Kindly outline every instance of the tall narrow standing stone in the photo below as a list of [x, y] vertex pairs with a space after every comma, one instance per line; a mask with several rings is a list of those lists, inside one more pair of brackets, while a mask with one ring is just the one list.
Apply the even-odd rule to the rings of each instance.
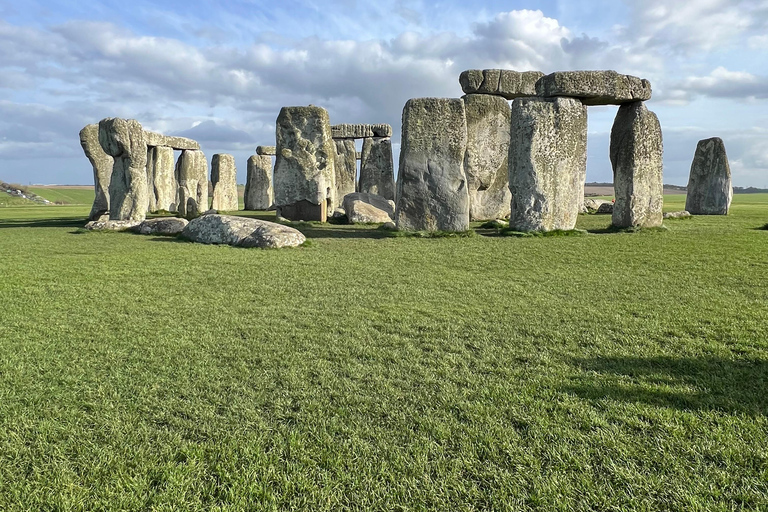
[[686, 209], [689, 213], [696, 215], [728, 215], [733, 193], [730, 169], [726, 151], [722, 139], [715, 137], [699, 141], [696, 150], [691, 167], [687, 190]]
[[467, 180], [463, 165], [467, 144], [466, 118], [464, 104], [461, 99], [419, 98], [409, 100], [404, 107], [402, 121], [402, 141], [397, 188], [396, 222], [398, 229], [408, 230], [447, 231], [466, 231], [469, 226], [469, 198], [467, 190]]
[[580, 201], [586, 177], [587, 109], [579, 100], [570, 98], [550, 98], [525, 97], [517, 99], [512, 103], [511, 126], [511, 138], [509, 150], [509, 186], [512, 198], [511, 203], [510, 228], [521, 231], [573, 230], [584, 201]]
[[356, 192], [357, 164], [355, 143], [353, 139], [337, 139], [333, 141], [336, 149], [335, 162], [336, 202], [335, 207], [341, 207], [344, 198], [347, 194]]
[[306, 107], [283, 107], [277, 119], [276, 128], [277, 153], [274, 171], [274, 200], [278, 215], [293, 220], [316, 220], [324, 222], [327, 218], [327, 213], [336, 203], [335, 164], [335, 147], [331, 134], [331, 126], [327, 111], [321, 107], [310, 106]]
[[245, 188], [244, 205], [244, 210], [268, 210], [272, 205], [273, 201], [272, 178], [272, 160], [270, 156], [253, 155], [248, 159], [247, 166], [247, 179]]
[[89, 220], [95, 220], [105, 213], [109, 211], [109, 186], [113, 169], [114, 160], [111, 156], [105, 153], [99, 142], [99, 124], [89, 124], [80, 131], [79, 136], [81, 145], [86, 156], [89, 160], [93, 168], [95, 197], [89, 217]]
[[176, 181], [174, 155], [174, 150], [170, 147], [161, 146], [152, 148], [153, 177], [153, 181], [150, 187], [151, 193], [154, 197], [155, 201], [155, 211], [163, 210], [166, 211], [176, 211], [177, 207], [177, 193], [178, 185]]
[[[154, 191], [154, 174], [155, 166], [154, 162], [155, 154], [155, 147], [147, 146], [147, 153], [146, 170], [148, 194], [147, 195], [147, 201], [146, 212], [153, 212], [157, 211], [156, 198]], [[145, 137], [147, 133], [145, 130]]]
[[110, 220], [145, 220], [148, 203], [148, 191], [146, 169], [147, 149], [142, 126], [138, 121], [115, 118], [108, 118], [100, 121], [99, 126], [99, 141], [105, 152], [114, 158], [113, 170], [109, 188], [110, 204]]
[[236, 168], [234, 156], [227, 154], [215, 154], [212, 159], [211, 168], [211, 180], [213, 187], [213, 192], [212, 209], [219, 211], [236, 211], [239, 209], [237, 185], [236, 180]]
[[177, 207], [179, 214], [185, 217], [191, 217], [208, 210], [208, 167], [204, 152], [197, 150], [183, 150], [177, 162], [175, 170], [179, 189]]
[[663, 144], [661, 128], [657, 116], [646, 108], [643, 102], [623, 104], [619, 109], [611, 131], [610, 158], [613, 169], [615, 198], [612, 220], [614, 226], [623, 228], [630, 227], [654, 227], [662, 225], [663, 187]]
[[389, 200], [395, 200], [395, 186], [391, 137], [364, 138], [361, 155], [360, 177], [358, 187], [359, 192], [379, 195]]
[[465, 155], [464, 164], [468, 184], [470, 207], [470, 220], [478, 220], [501, 219], [509, 216], [511, 196], [509, 189], [508, 170], [508, 162], [510, 139], [510, 106], [503, 97], [480, 94], [468, 94], [463, 99], [465, 104], [467, 120], [467, 150]]

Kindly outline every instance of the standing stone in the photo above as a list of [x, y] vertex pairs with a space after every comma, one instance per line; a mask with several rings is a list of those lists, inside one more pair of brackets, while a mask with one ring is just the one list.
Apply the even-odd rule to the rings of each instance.
[[611, 131], [610, 156], [614, 177], [615, 202], [612, 217], [613, 225], [620, 228], [635, 227], [654, 227], [662, 225], [663, 187], [663, 167], [662, 163], [663, 149], [662, 133], [657, 116], [646, 107], [642, 101], [623, 105], [619, 109]]
[[247, 166], [247, 178], [244, 196], [244, 210], [268, 210], [272, 205], [273, 201], [272, 178], [272, 160], [270, 156], [253, 155], [248, 159]]
[[141, 221], [145, 220], [148, 203], [148, 192], [146, 168], [147, 158], [147, 149], [142, 126], [138, 121], [115, 118], [107, 118], [100, 121], [99, 126], [99, 142], [106, 153], [114, 158], [113, 169], [109, 187], [110, 207], [110, 220], [136, 220]]
[[715, 137], [699, 141], [696, 150], [691, 167], [687, 191], [686, 210], [693, 215], [728, 215], [733, 193], [730, 169], [726, 151], [722, 139]]
[[234, 156], [227, 154], [216, 154], [212, 156], [211, 171], [211, 180], [213, 187], [213, 192], [212, 209], [219, 211], [236, 211], [239, 209], [237, 185], [236, 179], [237, 175], [236, 166]]
[[335, 165], [335, 155], [336, 151], [331, 134], [331, 126], [327, 111], [321, 107], [309, 106], [307, 107], [283, 107], [277, 119], [276, 126], [277, 153], [274, 172], [274, 200], [278, 215], [291, 220], [312, 220], [326, 222], [328, 210], [332, 211], [336, 202]]
[[176, 181], [174, 162], [174, 148], [163, 146], [152, 148], [153, 181], [150, 187], [150, 195], [154, 197], [155, 203], [155, 211], [163, 210], [166, 211], [177, 211], [176, 200], [178, 185]]
[[390, 200], [395, 200], [395, 186], [391, 137], [374, 137], [364, 139], [360, 159], [361, 159], [360, 176], [358, 187], [359, 192], [375, 194]]
[[109, 188], [113, 167], [114, 160], [111, 156], [105, 153], [99, 142], [99, 124], [89, 124], [80, 131], [79, 136], [81, 145], [86, 156], [92, 165], [94, 178], [95, 197], [89, 217], [89, 220], [96, 220], [102, 215], [109, 211]]
[[467, 180], [463, 165], [467, 144], [467, 132], [464, 102], [460, 99], [420, 98], [409, 100], [404, 107], [402, 121], [402, 140], [397, 187], [396, 221], [398, 229], [408, 230], [447, 231], [466, 231], [469, 226], [469, 198], [467, 190]]
[[510, 139], [510, 106], [503, 97], [470, 93], [463, 98], [465, 104], [467, 120], [467, 148], [464, 163], [469, 193], [470, 209], [470, 220], [489, 220], [509, 217], [511, 197], [508, 178], [508, 162]]
[[336, 203], [333, 208], [340, 207], [344, 198], [347, 194], [356, 192], [357, 163], [355, 143], [353, 139], [336, 139], [334, 142], [336, 151], [335, 160]]
[[512, 104], [511, 125], [511, 138], [509, 150], [509, 185], [512, 198], [511, 203], [510, 228], [521, 231], [573, 230], [583, 203], [583, 190], [586, 177], [587, 109], [579, 100], [568, 98], [555, 98], [549, 99], [528, 97], [516, 99]]
[[[153, 212], [157, 211], [156, 201], [156, 197], [154, 193], [154, 172], [155, 166], [154, 162], [155, 154], [154, 147], [148, 146], [147, 149], [147, 154], [146, 171], [148, 192], [147, 195], [147, 203], [146, 212]], [[150, 133], [145, 131], [145, 134]]]
[[197, 150], [183, 150], [177, 162], [175, 172], [179, 189], [177, 205], [179, 214], [184, 217], [193, 217], [208, 210], [208, 167], [204, 152]]

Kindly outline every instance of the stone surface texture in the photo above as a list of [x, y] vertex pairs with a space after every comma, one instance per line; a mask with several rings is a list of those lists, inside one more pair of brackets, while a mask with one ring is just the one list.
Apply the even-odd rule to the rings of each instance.
[[672, 219], [687, 218], [692, 217], [692, 214], [685, 210], [682, 211], [670, 212], [668, 212], [663, 214], [663, 219]]
[[161, 217], [159, 218], [147, 219], [140, 224], [132, 228], [132, 231], [144, 235], [175, 235], [181, 233], [188, 223], [187, 219], [172, 217]]
[[464, 166], [467, 178], [470, 206], [470, 220], [485, 220], [505, 218], [509, 216], [511, 196], [509, 189], [508, 172], [508, 162], [510, 139], [510, 107], [506, 100], [499, 96], [471, 94], [463, 98], [465, 104], [467, 123], [467, 149], [464, 160]]
[[127, 231], [139, 225], [143, 221], [135, 220], [105, 220], [100, 218], [89, 222], [83, 227], [87, 230], [96, 231]]
[[355, 192], [356, 188], [357, 168], [356, 150], [354, 139], [336, 139], [334, 142], [336, 151], [335, 160], [335, 174], [336, 194], [337, 204], [333, 205], [335, 208], [340, 206], [347, 194]]
[[728, 215], [733, 194], [730, 169], [723, 140], [717, 137], [699, 141], [696, 150], [690, 171], [689, 181], [687, 187], [686, 210], [694, 215]]
[[[176, 211], [177, 207], [176, 205], [178, 184], [176, 180], [174, 159], [175, 157], [173, 148], [166, 146], [159, 146], [150, 149], [152, 168], [152, 182], [150, 182], [150, 206], [154, 198], [154, 208], [149, 211]], [[150, 173], [149, 170], [149, 158], [148, 161], [148, 177]]]
[[178, 184], [178, 195], [177, 208], [179, 213], [184, 217], [192, 218], [209, 209], [208, 168], [206, 157], [202, 151], [194, 150], [183, 150], [177, 161], [175, 172]]
[[500, 96], [508, 100], [523, 97], [536, 95], [536, 83], [544, 74], [538, 71], [527, 71], [523, 72], [510, 70], [489, 69], [487, 70], [468, 70], [461, 73], [459, 80], [462, 89], [465, 94], [483, 94]]
[[199, 143], [191, 139], [182, 137], [168, 136], [149, 131], [145, 131], [145, 138], [148, 146], [157, 147], [169, 147], [175, 150], [200, 150]]
[[99, 124], [90, 124], [83, 128], [79, 133], [80, 142], [84, 152], [91, 164], [93, 169], [95, 196], [91, 211], [89, 215], [89, 220], [95, 220], [105, 213], [109, 212], [109, 187], [113, 170], [114, 159], [104, 151], [99, 142]]
[[104, 151], [114, 159], [112, 174], [109, 187], [110, 207], [110, 220], [125, 220], [140, 221], [144, 220], [149, 202], [146, 167], [147, 161], [147, 147], [144, 137], [144, 131], [139, 121], [117, 118], [107, 118], [100, 121], [99, 126], [99, 141]]
[[343, 202], [343, 208], [349, 222], [354, 224], [357, 223], [381, 223], [392, 222], [395, 212], [395, 206], [393, 202], [375, 194], [359, 193], [351, 193], [345, 196]]
[[221, 244], [242, 247], [276, 248], [300, 246], [306, 240], [303, 234], [294, 228], [262, 220], [214, 214], [209, 214], [197, 218], [189, 222], [182, 232], [182, 237], [195, 242], [207, 244]]
[[272, 160], [270, 156], [262, 155], [252, 155], [247, 162], [247, 178], [244, 195], [244, 210], [267, 210], [271, 208], [273, 203], [272, 174]]
[[652, 91], [650, 81], [633, 76], [620, 74], [614, 71], [568, 71], [564, 72], [556, 72], [542, 77], [536, 84], [536, 94], [545, 97], [573, 97], [578, 98], [586, 105], [618, 105], [651, 99]]
[[228, 154], [216, 154], [212, 156], [211, 169], [211, 180], [213, 187], [213, 196], [211, 208], [218, 211], [236, 211], [239, 209], [237, 184], [237, 173], [234, 155]]
[[361, 154], [360, 176], [357, 191], [365, 193], [375, 194], [390, 200], [395, 200], [395, 184], [392, 146], [390, 137], [375, 137], [364, 139]]
[[606, 200], [600, 199], [589, 198], [584, 200], [584, 212], [597, 212], [601, 205], [612, 202]]
[[256, 150], [256, 154], [260, 156], [275, 156], [276, 154], [276, 146], [257, 146]]
[[661, 128], [656, 114], [648, 110], [642, 101], [623, 105], [619, 109], [611, 131], [610, 150], [610, 158], [613, 169], [615, 198], [612, 220], [613, 225], [620, 228], [639, 227], [656, 227], [662, 225], [663, 187], [663, 144]]
[[587, 109], [580, 101], [572, 98], [559, 98], [549, 99], [528, 97], [516, 99], [512, 104], [511, 127], [511, 140], [509, 150], [509, 184], [512, 198], [511, 203], [510, 228], [519, 231], [573, 230], [583, 205], [583, 190], [586, 177]]
[[464, 163], [467, 141], [466, 115], [462, 99], [418, 98], [409, 100], [404, 107], [402, 118], [402, 140], [397, 187], [397, 205], [395, 222], [400, 230], [451, 231], [466, 231], [469, 227], [469, 198]]
[[332, 126], [332, 137], [338, 139], [360, 139], [374, 137], [392, 137], [392, 129], [391, 125], [385, 124], [339, 124]]

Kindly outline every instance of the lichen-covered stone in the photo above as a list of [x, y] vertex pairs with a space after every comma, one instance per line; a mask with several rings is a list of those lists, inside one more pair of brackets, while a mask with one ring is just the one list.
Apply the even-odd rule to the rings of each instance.
[[[176, 180], [174, 159], [175, 157], [173, 148], [166, 146], [157, 146], [149, 149], [148, 166], [148, 176], [152, 175], [152, 180], [149, 185], [150, 189], [150, 211], [156, 211], [160, 210], [169, 211], [176, 211], [177, 207], [176, 205], [178, 184]], [[152, 170], [150, 173], [150, 161], [152, 166]], [[152, 205], [154, 200], [154, 208]]]
[[395, 200], [395, 187], [392, 146], [390, 137], [375, 137], [364, 139], [361, 154], [360, 176], [358, 187], [359, 192], [375, 194], [390, 200]]
[[584, 200], [584, 207], [583, 212], [597, 212], [603, 204], [611, 203], [610, 201], [599, 199], [589, 198]]
[[399, 230], [449, 231], [466, 231], [469, 226], [469, 199], [466, 176], [463, 163], [467, 145], [466, 116], [462, 99], [420, 98], [409, 100], [404, 107], [402, 119], [402, 140], [397, 187], [396, 223]]
[[140, 224], [132, 228], [131, 230], [139, 234], [146, 235], [175, 235], [181, 233], [188, 223], [187, 219], [172, 217], [158, 217], [160, 218], [147, 219]]
[[652, 91], [650, 81], [633, 76], [620, 74], [614, 71], [566, 71], [553, 73], [540, 78], [536, 84], [536, 94], [545, 97], [573, 97], [578, 98], [586, 105], [618, 105], [651, 99]]
[[212, 156], [211, 169], [211, 180], [213, 187], [212, 209], [219, 211], [236, 211], [239, 209], [237, 185], [237, 173], [234, 155], [226, 154], [216, 154]]
[[275, 156], [276, 154], [276, 146], [257, 146], [256, 150], [256, 154], [259, 156]]
[[583, 191], [586, 175], [587, 109], [580, 101], [570, 98], [557, 98], [549, 99], [528, 97], [516, 99], [512, 104], [511, 127], [511, 138], [509, 150], [509, 185], [512, 198], [511, 203], [510, 228], [519, 231], [573, 230], [583, 205]]
[[332, 126], [332, 136], [336, 139], [361, 139], [373, 137], [392, 137], [392, 127], [387, 124], [339, 124]]
[[149, 131], [145, 131], [145, 137], [147, 145], [153, 147], [167, 147], [176, 150], [200, 150], [199, 143], [191, 139], [183, 137], [169, 136], [154, 132]]
[[192, 218], [209, 209], [208, 172], [207, 160], [203, 152], [196, 150], [183, 150], [177, 162], [175, 171], [179, 188], [178, 199], [178, 211], [183, 217]]
[[305, 236], [296, 229], [283, 225], [262, 220], [214, 214], [209, 214], [197, 218], [189, 222], [182, 232], [182, 237], [195, 242], [207, 244], [221, 244], [242, 247], [273, 248], [292, 247], [300, 245], [306, 241]]
[[470, 220], [485, 220], [509, 217], [511, 198], [508, 177], [508, 160], [510, 140], [510, 107], [506, 100], [499, 96], [471, 94], [464, 97], [467, 121], [467, 149], [464, 161], [464, 166], [467, 178], [470, 206]]
[[139, 225], [142, 221], [136, 220], [105, 220], [101, 218], [88, 222], [83, 228], [90, 231], [127, 231], [132, 229]]
[[613, 169], [615, 198], [612, 220], [614, 226], [623, 228], [632, 227], [656, 227], [662, 225], [663, 187], [663, 144], [661, 128], [657, 116], [646, 107], [642, 101], [623, 105], [619, 109], [611, 131], [610, 158]]
[[687, 211], [683, 210], [683, 211], [668, 212], [663, 214], [663, 219], [676, 219], [687, 218], [692, 217], [692, 214]]
[[392, 222], [395, 212], [395, 207], [393, 202], [375, 194], [363, 193], [349, 193], [344, 197], [343, 204], [344, 212], [349, 222], [354, 224], [359, 223], [365, 224], [370, 223], [383, 223]]
[[339, 207], [347, 194], [355, 192], [356, 188], [357, 166], [356, 151], [354, 139], [338, 139], [334, 141], [336, 151], [335, 160], [335, 173], [336, 195], [337, 203], [333, 207]]
[[144, 137], [144, 131], [139, 121], [115, 118], [107, 118], [100, 121], [99, 126], [99, 141], [104, 151], [114, 159], [112, 174], [109, 187], [110, 207], [110, 220], [123, 220], [142, 221], [145, 217], [149, 202], [146, 168], [147, 160], [147, 147]]
[[91, 164], [93, 169], [95, 197], [89, 217], [90, 220], [95, 220], [105, 213], [109, 212], [109, 187], [113, 170], [114, 159], [104, 151], [99, 142], [99, 124], [90, 124], [83, 128], [79, 134], [80, 142], [84, 152]]
[[273, 201], [272, 178], [272, 160], [270, 156], [253, 155], [248, 159], [247, 166], [247, 178], [244, 196], [244, 210], [268, 210], [272, 205]]
[[522, 72], [510, 70], [490, 69], [486, 70], [468, 70], [461, 73], [459, 80], [465, 94], [483, 94], [500, 96], [508, 100], [523, 97], [536, 95], [536, 83], [544, 74], [538, 71], [528, 71]]
[[728, 215], [733, 193], [730, 168], [724, 145], [722, 139], [715, 137], [699, 141], [696, 150], [691, 167], [687, 191], [686, 210], [694, 215]]

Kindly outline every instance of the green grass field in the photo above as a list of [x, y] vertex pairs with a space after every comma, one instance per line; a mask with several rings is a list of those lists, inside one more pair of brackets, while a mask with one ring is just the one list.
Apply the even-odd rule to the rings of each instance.
[[[730, 216], [667, 221], [667, 231], [601, 234], [611, 216], [582, 216], [578, 225], [593, 234], [564, 237], [393, 238], [370, 227], [302, 224], [312, 243], [297, 249], [263, 250], [197, 245], [170, 238], [78, 231], [89, 206], [0, 208], [0, 510], [380, 510], [705, 511], [768, 510], [768, 230], [768, 195], [737, 195]], [[685, 196], [668, 196], [665, 210], [682, 210]]]
[[54, 203], [61, 203], [67, 205], [85, 205], [89, 206], [93, 204], [95, 193], [93, 188], [84, 189], [78, 188], [28, 187], [30, 191]]

